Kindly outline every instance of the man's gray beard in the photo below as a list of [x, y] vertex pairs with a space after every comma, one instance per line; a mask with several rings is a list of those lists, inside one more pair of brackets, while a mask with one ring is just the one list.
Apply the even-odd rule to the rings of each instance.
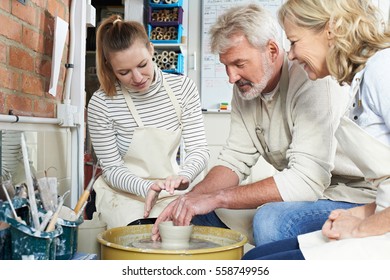
[[242, 92], [238, 87], [239, 95], [243, 100], [252, 100], [260, 96], [266, 86], [268, 81], [265, 83], [262, 82], [258, 84], [252, 84], [252, 88], [248, 91], [244, 92]]
[[271, 68], [270, 69], [270, 64], [266, 57], [263, 63], [263, 69], [265, 69], [265, 72], [263, 77], [261, 81], [257, 84], [251, 83], [252, 87], [249, 91], [245, 92], [242, 92], [238, 86], [239, 96], [244, 100], [252, 100], [260, 96], [266, 87], [268, 83], [272, 76], [273, 72]]

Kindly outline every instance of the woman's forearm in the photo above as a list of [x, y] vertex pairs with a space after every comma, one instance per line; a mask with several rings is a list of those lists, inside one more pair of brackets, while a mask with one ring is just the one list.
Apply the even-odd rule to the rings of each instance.
[[386, 209], [380, 212], [378, 212], [364, 219], [359, 225], [353, 232], [353, 236], [356, 237], [365, 237], [386, 234], [384, 233], [390, 232], [390, 208], [386, 208]]
[[375, 212], [376, 205], [375, 202], [374, 202], [361, 206], [355, 207], [348, 210], [353, 216], [358, 217], [362, 219], [364, 219], [374, 214]]

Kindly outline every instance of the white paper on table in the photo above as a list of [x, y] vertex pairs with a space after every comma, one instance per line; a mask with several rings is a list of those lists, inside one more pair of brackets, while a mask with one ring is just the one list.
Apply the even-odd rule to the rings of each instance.
[[58, 80], [63, 52], [67, 34], [68, 32], [68, 23], [59, 17], [55, 17], [55, 32], [53, 48], [53, 53], [51, 71], [51, 75], [49, 93], [54, 96], [56, 96], [56, 92], [57, 88]]

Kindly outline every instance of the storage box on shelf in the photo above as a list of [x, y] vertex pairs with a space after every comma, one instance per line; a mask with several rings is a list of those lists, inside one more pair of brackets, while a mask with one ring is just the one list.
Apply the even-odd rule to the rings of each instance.
[[163, 44], [180, 44], [182, 40], [182, 33], [183, 29], [182, 25], [159, 26], [153, 26], [149, 24], [148, 25], [148, 35], [152, 43]]
[[183, 0], [149, 0], [149, 5], [154, 8], [159, 8], [163, 7], [168, 8], [175, 7], [179, 7], [183, 6]]
[[167, 8], [155, 8], [149, 7], [149, 24], [153, 26], [162, 26], [177, 25], [181, 25], [183, 22], [183, 8], [181, 7]]
[[155, 49], [153, 59], [158, 66], [162, 71], [170, 73], [183, 74], [184, 72], [184, 62], [182, 53], [176, 52], [172, 50], [171, 51], [165, 50], [161, 50]]

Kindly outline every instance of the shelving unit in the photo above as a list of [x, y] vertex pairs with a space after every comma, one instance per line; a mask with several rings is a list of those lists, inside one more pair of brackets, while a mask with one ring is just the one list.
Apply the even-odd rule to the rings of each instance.
[[185, 26], [184, 0], [149, 0], [147, 10], [148, 11], [147, 18], [148, 18], [147, 27], [149, 37], [155, 48], [154, 60], [162, 71], [179, 74], [186, 74], [186, 45]]

